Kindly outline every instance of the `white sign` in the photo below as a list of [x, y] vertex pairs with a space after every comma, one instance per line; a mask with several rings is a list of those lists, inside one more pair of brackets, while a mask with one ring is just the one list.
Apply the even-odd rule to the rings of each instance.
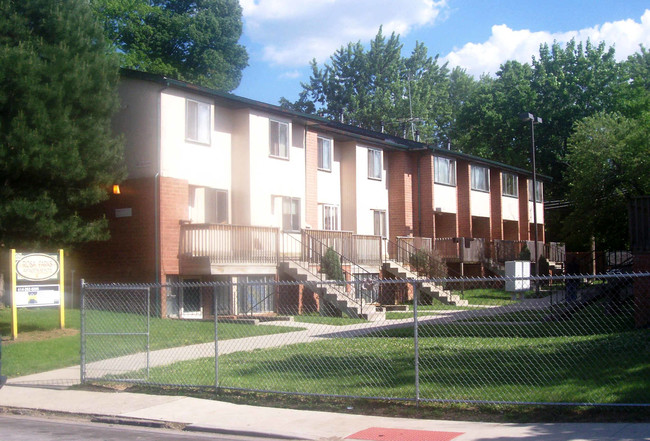
[[30, 254], [16, 253], [16, 276], [17, 280], [39, 281], [57, 280], [59, 275], [59, 254], [34, 253]]
[[15, 296], [16, 294], [16, 305], [19, 307], [56, 306], [60, 305], [60, 289], [59, 285], [23, 285], [16, 287]]

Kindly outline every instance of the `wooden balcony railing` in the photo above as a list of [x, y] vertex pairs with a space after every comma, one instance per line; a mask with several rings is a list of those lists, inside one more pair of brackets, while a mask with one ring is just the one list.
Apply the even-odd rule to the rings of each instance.
[[463, 262], [478, 262], [482, 261], [486, 254], [485, 239], [477, 238], [469, 238], [459, 237], [457, 238], [438, 238], [434, 239], [434, 247], [443, 259], [452, 261]]
[[181, 224], [180, 257], [208, 257], [211, 264], [243, 264], [247, 263], [264, 264], [273, 264], [277, 263], [279, 237], [279, 229], [272, 227], [260, 227], [217, 224]]

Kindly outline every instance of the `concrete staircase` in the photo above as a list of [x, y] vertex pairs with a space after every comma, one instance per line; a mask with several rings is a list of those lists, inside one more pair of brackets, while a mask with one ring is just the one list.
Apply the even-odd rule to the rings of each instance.
[[355, 298], [353, 285], [351, 292], [346, 292], [346, 286], [338, 286], [331, 284], [322, 284], [323, 280], [307, 269], [308, 265], [304, 263], [304, 266], [292, 261], [280, 262], [279, 269], [298, 282], [303, 282], [307, 285], [324, 300], [345, 315], [354, 318], [362, 318], [371, 321], [383, 321], [386, 317], [386, 313], [383, 307], [380, 307], [373, 304], [363, 304], [359, 299]]
[[[420, 294], [429, 295], [445, 304], [460, 306], [468, 306], [469, 302], [463, 299], [440, 286], [430, 282], [422, 282], [419, 287]], [[384, 263], [382, 269], [400, 279], [423, 279], [396, 262], [391, 260]]]

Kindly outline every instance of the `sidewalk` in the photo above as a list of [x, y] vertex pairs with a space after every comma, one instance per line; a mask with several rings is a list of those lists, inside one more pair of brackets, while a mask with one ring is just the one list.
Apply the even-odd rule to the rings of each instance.
[[393, 418], [250, 406], [178, 396], [164, 396], [117, 392], [95, 392], [22, 386], [9, 384], [0, 390], [0, 407], [17, 408], [107, 417], [120, 421], [147, 420], [174, 423], [185, 426], [185, 430], [267, 437], [332, 441], [346, 439], [395, 441], [417, 440], [422, 441], [452, 440], [456, 441], [533, 439], [547, 441], [582, 440], [650, 440], [650, 423], [572, 423], [512, 424], [484, 423]]

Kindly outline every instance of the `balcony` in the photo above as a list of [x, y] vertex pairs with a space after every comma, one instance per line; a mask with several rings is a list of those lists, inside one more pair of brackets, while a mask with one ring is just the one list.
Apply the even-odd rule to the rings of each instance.
[[[381, 266], [382, 237], [378, 236], [364, 235], [356, 235], [351, 232], [341, 231], [303, 230], [299, 233], [285, 233], [274, 227], [262, 227], [219, 224], [204, 224], [182, 223], [180, 230], [179, 260], [182, 268], [204, 274], [215, 273], [206, 268], [242, 265], [254, 265], [275, 266], [279, 264], [282, 257], [298, 253], [292, 257], [307, 262], [313, 260], [310, 256], [323, 255], [330, 247], [349, 260], [359, 265]], [[301, 247], [289, 246], [297, 239], [301, 243]]]

